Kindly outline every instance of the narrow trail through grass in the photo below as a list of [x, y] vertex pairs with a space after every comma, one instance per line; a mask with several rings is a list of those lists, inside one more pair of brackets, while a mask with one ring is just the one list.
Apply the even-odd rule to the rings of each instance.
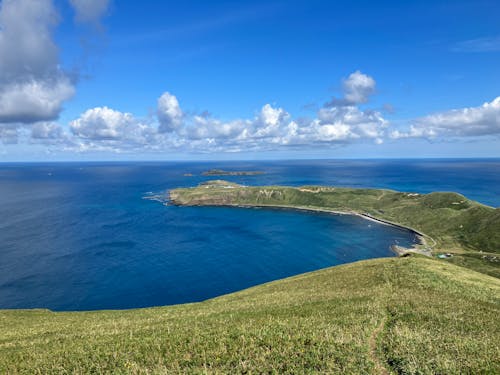
[[376, 328], [372, 333], [369, 340], [370, 354], [370, 359], [374, 362], [375, 366], [374, 370], [376, 374], [383, 375], [389, 375], [389, 373], [384, 362], [379, 359], [378, 354], [378, 342], [380, 341], [379, 336], [384, 329], [388, 317], [384, 317]]

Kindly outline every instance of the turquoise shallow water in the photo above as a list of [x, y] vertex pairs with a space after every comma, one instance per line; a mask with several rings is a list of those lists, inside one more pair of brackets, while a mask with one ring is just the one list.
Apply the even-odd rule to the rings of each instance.
[[[0, 164], [0, 308], [31, 308], [38, 307], [61, 310], [121, 309], [198, 301], [284, 277], [356, 260], [393, 255], [389, 249], [392, 244], [408, 245], [414, 241], [414, 235], [406, 231], [364, 220], [357, 217], [276, 210], [203, 207], [166, 207], [156, 202], [142, 199], [144, 194], [180, 186], [190, 186], [210, 178], [199, 175], [202, 171], [212, 168], [265, 170], [265, 175], [227, 177], [233, 181], [246, 184], [277, 184], [296, 185], [311, 184], [382, 187], [408, 191], [454, 190], [491, 205], [499, 206], [500, 162], [489, 160], [472, 161], [333, 161], [181, 163]], [[187, 172], [194, 173], [192, 177], [182, 176]]]

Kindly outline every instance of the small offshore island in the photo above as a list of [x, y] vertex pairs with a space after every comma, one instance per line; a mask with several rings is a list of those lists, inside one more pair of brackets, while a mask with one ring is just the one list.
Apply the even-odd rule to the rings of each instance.
[[203, 172], [202, 173], [203, 176], [248, 176], [261, 175], [266, 173], [262, 171], [229, 171], [218, 169], [210, 169], [210, 170]]
[[171, 190], [167, 199], [173, 204], [183, 206], [226, 206], [283, 208], [357, 215], [391, 225], [402, 227], [414, 232], [420, 240], [420, 244], [411, 249], [393, 248], [398, 254], [403, 255], [410, 251], [426, 255], [446, 253], [445, 258], [450, 261], [500, 278], [500, 208], [493, 208], [468, 199], [461, 194], [450, 192], [435, 192], [427, 194], [398, 192], [385, 189], [363, 189], [317, 186], [290, 187], [278, 186], [245, 186], [221, 180], [202, 182], [198, 187]]

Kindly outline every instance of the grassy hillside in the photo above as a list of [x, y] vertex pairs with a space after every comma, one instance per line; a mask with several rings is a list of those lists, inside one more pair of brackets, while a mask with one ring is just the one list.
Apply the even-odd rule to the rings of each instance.
[[487, 274], [494, 277], [500, 278], [500, 255], [492, 253], [491, 254], [474, 252], [466, 252], [461, 254], [454, 254], [454, 256], [450, 258], [445, 259], [444, 261], [454, 264], [472, 269], [479, 272]]
[[306, 186], [300, 188], [273, 186], [258, 187], [226, 186], [224, 181], [213, 181], [195, 188], [183, 189], [176, 189], [170, 192], [170, 197], [175, 204], [186, 205], [264, 205], [327, 209], [337, 211], [363, 213], [381, 219], [397, 223], [412, 228], [429, 236], [436, 241], [436, 249], [455, 252], [470, 251], [478, 251], [500, 253], [500, 208], [495, 209], [468, 199], [457, 193], [438, 192], [427, 194], [419, 194], [405, 193], [388, 190], [340, 188], [328, 187]]
[[126, 372], [140, 373], [177, 372], [202, 373], [389, 373], [423, 374], [442, 373], [500, 373], [500, 328], [498, 324], [500, 313], [500, 280], [456, 266], [421, 257], [410, 257], [364, 261], [297, 276], [200, 303], [167, 307], [121, 311], [54, 313], [45, 310], [15, 311], [0, 311], [0, 373], [48, 373]]

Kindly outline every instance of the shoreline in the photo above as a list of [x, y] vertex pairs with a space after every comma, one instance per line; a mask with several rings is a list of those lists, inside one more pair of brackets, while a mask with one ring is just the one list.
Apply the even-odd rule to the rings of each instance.
[[[356, 216], [366, 220], [375, 222], [384, 225], [390, 226], [409, 231], [414, 233], [419, 243], [415, 243], [412, 247], [408, 248], [395, 245], [391, 245], [391, 250], [400, 256], [403, 256], [410, 253], [415, 253], [431, 257], [433, 248], [436, 244], [435, 240], [429, 236], [413, 228], [386, 220], [377, 218], [365, 213], [361, 213], [353, 211], [341, 211], [318, 207], [298, 206], [283, 205], [251, 204], [223, 204], [205, 205], [201, 204], [195, 205], [187, 205], [176, 203], [169, 198], [167, 201], [176, 206], [225, 207], [254, 208], [268, 208], [285, 209], [298, 211], [317, 212], [341, 215], [347, 215]], [[432, 246], [427, 244], [426, 237], [433, 241], [434, 245]], [[423, 249], [418, 246], [423, 246]]]

